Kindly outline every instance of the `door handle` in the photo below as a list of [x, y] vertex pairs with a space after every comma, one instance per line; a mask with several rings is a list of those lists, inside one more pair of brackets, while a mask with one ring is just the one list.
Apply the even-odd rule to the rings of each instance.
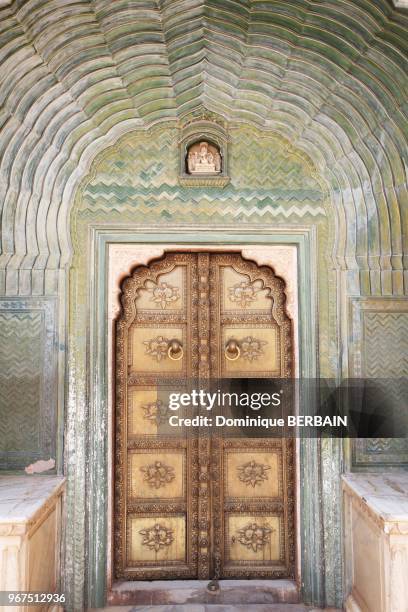
[[234, 361], [238, 359], [239, 358], [241, 354], [241, 350], [239, 344], [236, 340], [232, 339], [229, 339], [226, 344], [225, 347], [224, 351], [226, 359], [230, 361]]
[[182, 344], [179, 340], [175, 339], [169, 341], [168, 346], [167, 354], [170, 359], [176, 361], [182, 359], [184, 353], [183, 349]]

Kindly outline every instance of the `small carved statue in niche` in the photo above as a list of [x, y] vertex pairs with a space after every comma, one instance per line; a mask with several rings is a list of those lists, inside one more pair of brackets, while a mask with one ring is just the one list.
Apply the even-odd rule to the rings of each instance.
[[221, 172], [221, 157], [217, 148], [205, 141], [193, 144], [189, 149], [187, 159], [187, 166], [189, 174], [216, 174]]

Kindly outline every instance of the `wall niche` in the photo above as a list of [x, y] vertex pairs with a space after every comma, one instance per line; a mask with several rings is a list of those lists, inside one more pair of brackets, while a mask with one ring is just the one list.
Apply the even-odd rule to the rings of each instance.
[[227, 133], [223, 126], [209, 121], [198, 121], [184, 127], [179, 144], [180, 148], [180, 164], [179, 181], [182, 185], [191, 186], [209, 186], [223, 187], [229, 182], [228, 169], [228, 138]]
[[191, 175], [206, 175], [213, 176], [218, 174], [221, 172], [222, 160], [219, 148], [215, 145], [206, 141], [200, 141], [190, 145], [188, 149], [186, 160], [186, 172]]

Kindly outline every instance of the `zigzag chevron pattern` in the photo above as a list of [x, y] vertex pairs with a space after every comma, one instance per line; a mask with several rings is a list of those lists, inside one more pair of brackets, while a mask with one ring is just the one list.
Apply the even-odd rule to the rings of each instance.
[[0, 371], [2, 376], [7, 377], [13, 377], [36, 376], [40, 373], [41, 363], [41, 341], [43, 330], [43, 323], [41, 313], [0, 313]]
[[408, 377], [408, 313], [390, 313], [378, 312], [376, 313], [365, 313], [364, 320], [364, 332], [365, 344], [364, 348], [365, 360], [365, 365], [364, 372], [365, 376], [372, 378], [387, 378]]
[[0, 316], [0, 452], [25, 452], [36, 451], [39, 446], [39, 427], [41, 422], [39, 418], [40, 406], [40, 388], [43, 362], [42, 351], [42, 338], [44, 331], [41, 313], [3, 312]]
[[28, 378], [18, 377], [6, 378], [0, 375], [0, 452], [22, 452], [26, 454], [32, 451], [37, 451], [39, 447], [39, 427], [41, 422], [39, 418], [40, 396], [40, 376]]
[[[406, 415], [407, 405], [406, 391], [408, 376], [408, 313], [395, 313], [373, 312], [364, 314], [364, 375], [369, 378], [380, 379], [391, 378], [387, 387], [387, 397], [396, 417], [402, 414]], [[376, 439], [365, 440], [365, 448], [368, 453], [383, 455], [386, 462], [388, 455], [400, 455], [401, 459], [407, 456], [408, 450], [408, 440], [400, 439]]]
[[408, 449], [408, 445], [406, 440], [402, 439], [375, 438], [373, 439], [367, 439], [365, 442], [367, 452], [372, 453], [376, 455], [380, 454], [385, 455], [392, 453], [407, 453]]
[[317, 218], [326, 214], [322, 203], [325, 197], [321, 185], [312, 174], [313, 170], [299, 154], [287, 151], [287, 143], [276, 136], [266, 135], [257, 129], [236, 128], [232, 131], [230, 164], [231, 184], [222, 189], [185, 188], [178, 185], [178, 165], [177, 133], [173, 128], [162, 129], [126, 139], [98, 165], [97, 172], [85, 189], [83, 197], [82, 215], [86, 207], [90, 211], [101, 213], [127, 213], [142, 219], [178, 218], [193, 215], [195, 220], [210, 220], [217, 215], [222, 220], [282, 218], [289, 219]]

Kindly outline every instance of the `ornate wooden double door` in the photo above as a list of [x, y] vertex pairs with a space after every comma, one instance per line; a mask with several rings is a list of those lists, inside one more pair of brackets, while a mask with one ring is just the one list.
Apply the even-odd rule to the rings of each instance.
[[169, 253], [151, 265], [136, 268], [122, 286], [122, 311], [116, 326], [115, 510], [114, 529], [115, 574], [117, 578], [137, 579], [293, 577], [295, 564], [294, 523], [294, 440], [236, 437], [202, 434], [182, 436], [168, 426], [168, 418], [174, 414], [160, 397], [156, 384], [167, 380], [176, 385], [190, 378], [204, 382], [210, 378], [290, 377], [292, 367], [291, 322], [285, 311], [284, 281], [274, 275], [273, 270], [243, 259], [239, 253]]

